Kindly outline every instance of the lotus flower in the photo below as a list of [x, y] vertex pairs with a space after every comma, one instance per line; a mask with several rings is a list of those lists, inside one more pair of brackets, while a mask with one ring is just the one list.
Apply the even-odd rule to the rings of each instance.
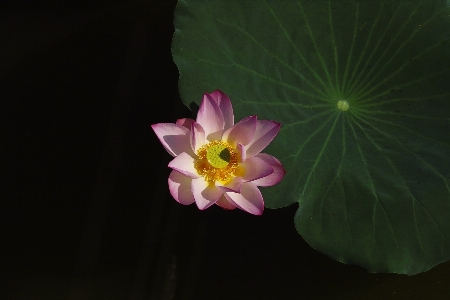
[[264, 200], [257, 186], [271, 186], [278, 183], [283, 177], [285, 172], [281, 163], [274, 157], [268, 154], [260, 153], [273, 139], [277, 134], [280, 128], [280, 124], [276, 122], [267, 120], [258, 120], [256, 115], [247, 117], [235, 124], [233, 111], [230, 99], [219, 89], [210, 94], [205, 92], [196, 120], [187, 118], [177, 120], [176, 124], [170, 123], [159, 123], [151, 126], [165, 148], [174, 158], [168, 165], [172, 170], [168, 180], [170, 193], [176, 201], [187, 206], [195, 202], [199, 209], [203, 210], [215, 204], [225, 209], [231, 210], [237, 207], [249, 213], [256, 215], [261, 215], [264, 209]]

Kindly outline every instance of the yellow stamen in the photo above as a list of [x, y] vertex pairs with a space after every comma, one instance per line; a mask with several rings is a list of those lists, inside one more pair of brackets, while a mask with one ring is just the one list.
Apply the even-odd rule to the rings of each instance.
[[229, 144], [222, 141], [213, 141], [201, 147], [197, 152], [198, 160], [196, 160], [194, 166], [199, 175], [203, 176], [208, 183], [213, 183], [217, 181], [224, 183], [230, 181], [235, 175], [239, 168], [238, 163], [238, 152]]

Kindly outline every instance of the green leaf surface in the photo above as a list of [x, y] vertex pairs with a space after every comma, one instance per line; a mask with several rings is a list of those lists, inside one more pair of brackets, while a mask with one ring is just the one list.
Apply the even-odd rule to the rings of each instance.
[[185, 0], [178, 3], [175, 14], [175, 32], [172, 49], [174, 59], [180, 71], [180, 93], [184, 104], [199, 103], [204, 92], [221, 89], [231, 97], [237, 120], [256, 113], [259, 119], [272, 119], [282, 123], [282, 129], [274, 141], [264, 152], [274, 155], [282, 162], [287, 172], [285, 179], [276, 186], [263, 189], [266, 208], [280, 208], [298, 202], [295, 224], [299, 233], [312, 247], [342, 262], [360, 265], [372, 272], [420, 273], [450, 258], [450, 10], [446, 1], [278, 1], [211, 1]]

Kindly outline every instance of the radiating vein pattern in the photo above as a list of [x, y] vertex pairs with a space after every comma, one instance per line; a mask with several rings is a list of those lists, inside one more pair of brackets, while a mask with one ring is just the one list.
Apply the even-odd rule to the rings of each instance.
[[203, 93], [218, 88], [229, 94], [235, 108], [236, 119], [255, 114], [262, 119], [271, 119], [282, 123], [280, 133], [266, 151], [280, 158], [287, 171], [285, 179], [277, 186], [263, 190], [266, 207], [278, 208], [297, 202], [299, 207], [295, 217], [296, 228], [306, 241], [315, 248], [342, 262], [358, 264], [374, 272], [418, 273], [450, 258], [450, 165], [450, 17], [450, 8], [442, 1], [358, 1], [342, 0], [312, 1], [306, 0], [214, 1], [180, 0], [175, 13], [175, 30], [172, 52], [180, 73], [180, 94], [187, 105], [200, 100]]

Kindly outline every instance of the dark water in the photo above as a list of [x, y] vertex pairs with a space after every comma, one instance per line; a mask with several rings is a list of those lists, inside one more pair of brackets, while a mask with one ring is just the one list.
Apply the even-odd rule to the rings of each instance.
[[370, 274], [360, 268], [335, 262], [308, 246], [295, 231], [293, 220], [296, 207], [267, 211], [259, 218], [239, 211], [227, 212], [216, 207], [200, 212], [194, 205], [187, 207], [178, 204], [168, 195], [167, 182], [169, 156], [163, 149], [148, 125], [159, 122], [174, 122], [177, 118], [189, 116], [189, 111], [181, 105], [177, 88], [178, 73], [170, 54], [174, 0], [157, 3], [141, 1], [116, 2], [106, 5], [100, 2], [89, 5], [26, 2], [0, 10], [0, 108], [2, 131], [3, 192], [1, 198], [1, 299], [307, 299], [450, 299], [450, 264], [446, 263], [413, 277], [390, 274]]

